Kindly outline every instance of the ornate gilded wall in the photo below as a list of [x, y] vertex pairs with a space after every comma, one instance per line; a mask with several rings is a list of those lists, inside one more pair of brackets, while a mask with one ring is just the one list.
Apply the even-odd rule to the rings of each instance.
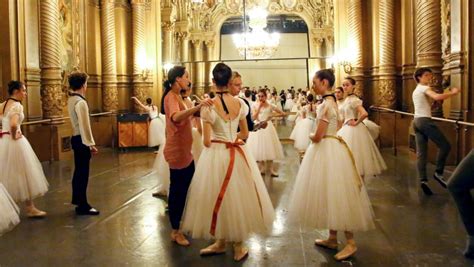
[[[28, 120], [54, 118], [57, 126], [44, 128], [53, 131], [58, 152], [61, 136], [69, 134], [67, 120], [61, 120], [68, 114], [64, 107], [67, 98], [65, 77], [74, 69], [86, 71], [90, 76], [87, 96], [92, 112], [107, 111], [137, 111], [130, 100], [131, 95], [143, 99], [149, 95], [156, 102], [161, 98], [162, 64], [169, 62], [182, 62], [191, 71], [195, 93], [202, 93], [210, 87], [209, 72], [220, 56], [220, 27], [229, 18], [243, 16], [243, 0], [206, 0], [199, 4], [186, 0], [0, 0], [0, 32], [2, 39], [0, 46], [0, 98], [6, 98], [6, 85], [10, 79], [19, 79], [27, 82], [29, 97], [24, 104]], [[300, 16], [308, 25], [310, 55], [308, 73], [313, 74], [317, 69], [330, 66], [327, 59], [334, 55], [338, 56], [350, 53], [351, 70], [346, 73], [341, 65], [335, 64], [338, 84], [344, 76], [351, 75], [358, 81], [356, 92], [364, 98], [365, 106], [378, 105], [413, 112], [411, 94], [416, 85], [412, 76], [417, 67], [432, 67], [436, 73], [434, 83], [438, 91], [442, 90], [441, 84], [444, 79], [462, 89], [462, 93], [438, 106], [434, 114], [458, 120], [474, 121], [474, 81], [471, 77], [474, 58], [469, 49], [472, 45], [474, 20], [469, 11], [474, 9], [474, 1], [444, 0], [246, 0], [246, 6], [264, 5], [271, 15], [291, 14]], [[459, 157], [474, 144], [472, 130], [461, 129], [460, 146], [455, 152]], [[384, 115], [381, 119], [382, 129], [382, 145], [391, 145], [392, 117]], [[407, 145], [410, 117], [402, 117], [399, 123], [397, 139], [399, 144]], [[449, 125], [441, 125], [451, 140], [457, 132]], [[111, 129], [98, 139], [106, 142], [115, 130]], [[30, 132], [40, 134], [47, 131], [40, 127], [31, 127]], [[97, 128], [105, 122], [98, 120]]]

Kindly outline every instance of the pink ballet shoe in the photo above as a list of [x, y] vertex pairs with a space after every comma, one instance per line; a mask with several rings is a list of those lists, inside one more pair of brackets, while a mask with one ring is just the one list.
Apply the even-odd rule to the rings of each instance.
[[223, 254], [226, 252], [225, 242], [223, 244], [218, 241], [216, 241], [216, 242], [209, 246], [205, 248], [200, 250], [200, 255], [203, 256], [207, 256]]
[[26, 213], [27, 217], [32, 218], [42, 218], [46, 217], [47, 213], [38, 209], [35, 207], [31, 208], [27, 208], [27, 209]]
[[356, 253], [357, 249], [356, 245], [348, 243], [344, 248], [344, 249], [337, 253], [334, 257], [336, 260], [341, 261], [346, 259], [352, 256]]
[[327, 248], [336, 250], [338, 247], [338, 245], [337, 240], [333, 240], [329, 239], [325, 240], [317, 239], [315, 241], [315, 245]]
[[244, 259], [249, 255], [249, 249], [239, 244], [234, 244], [234, 261], [238, 262]]
[[178, 232], [176, 233], [172, 233], [171, 236], [172, 241], [178, 244], [178, 245], [186, 247], [190, 245], [190, 243], [182, 233]]

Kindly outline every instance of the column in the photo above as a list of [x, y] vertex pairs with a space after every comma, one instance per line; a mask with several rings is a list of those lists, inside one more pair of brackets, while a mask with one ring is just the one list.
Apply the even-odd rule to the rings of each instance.
[[[433, 69], [433, 75], [432, 86], [437, 92], [441, 92], [442, 71], [443, 63], [442, 65], [441, 38], [441, 19], [440, 0], [424, 0], [422, 1], [418, 0], [416, 3], [416, 35], [417, 57], [417, 68], [426, 67]], [[432, 116], [442, 117], [443, 113], [441, 104], [432, 109]]]
[[101, 27], [102, 49], [102, 106], [104, 111], [116, 111], [118, 106], [117, 72], [116, 51], [115, 24], [114, 5], [115, 7], [114, 1], [108, 0], [101, 0]]
[[356, 85], [354, 89], [355, 94], [361, 97], [363, 96], [363, 91], [364, 73], [363, 69], [362, 38], [362, 0], [349, 0], [348, 9], [348, 37], [348, 47], [350, 48], [350, 52], [353, 53], [353, 58], [351, 61], [352, 70], [349, 74], [356, 81]]
[[[43, 0], [40, 3], [40, 10], [41, 14], [40, 19], [41, 32], [40, 36], [41, 48], [40, 58], [41, 78], [41, 96], [43, 117], [50, 119], [63, 118], [62, 110], [64, 105], [63, 100], [61, 69], [60, 50], [58, 45], [61, 41], [59, 22], [60, 13], [59, 13], [58, 0], [51, 0], [47, 1]], [[54, 123], [62, 123], [62, 120], [60, 120]]]
[[395, 31], [394, 18], [395, 4], [393, 0], [380, 0], [379, 3], [379, 73], [380, 77], [377, 95], [378, 95], [378, 101], [380, 106], [390, 108], [396, 108], [396, 77], [395, 54]]
[[173, 22], [166, 21], [168, 22], [162, 22], [162, 26], [163, 46], [163, 62], [166, 63], [174, 62], [173, 55], [174, 40], [173, 36], [174, 24]]
[[[145, 29], [145, 0], [134, 0], [131, 2], [132, 6], [132, 23], [133, 45], [133, 96], [137, 97], [144, 104], [148, 95], [149, 85], [148, 79], [152, 80], [152, 77], [148, 77], [151, 73], [147, 68], [146, 44]], [[134, 103], [134, 110], [137, 112], [144, 112], [138, 104]]]
[[212, 40], [206, 40], [205, 43], [206, 52], [205, 56], [204, 71], [204, 80], [205, 86], [204, 84], [204, 89], [206, 92], [210, 91], [210, 90], [212, 86], [212, 77], [211, 79], [212, 66], [211, 62], [210, 62], [212, 58], [212, 53], [215, 45], [214, 40], [210, 39]]
[[204, 70], [205, 66], [203, 62], [203, 49], [202, 51], [203, 46], [203, 42], [199, 39], [195, 39], [191, 41], [193, 45], [193, 49], [194, 59], [195, 63], [193, 63], [193, 89], [194, 93], [200, 96], [204, 95]]

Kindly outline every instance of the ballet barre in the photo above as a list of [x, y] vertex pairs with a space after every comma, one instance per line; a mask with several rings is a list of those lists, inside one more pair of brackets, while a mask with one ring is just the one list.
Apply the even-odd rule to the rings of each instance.
[[[466, 151], [466, 147], [461, 145], [461, 140], [467, 140], [467, 132], [469, 131], [470, 127], [474, 127], [474, 123], [458, 120], [449, 119], [437, 117], [431, 117], [432, 120], [437, 121], [454, 124], [455, 136], [456, 153], [455, 158], [456, 166], [460, 161], [469, 151]], [[413, 113], [406, 112], [383, 107], [375, 106], [371, 106], [370, 110], [377, 112], [378, 118], [378, 123], [380, 126], [380, 113], [389, 113], [393, 114], [393, 116], [392, 146], [393, 152], [396, 157], [397, 154], [397, 141], [396, 137], [397, 123], [397, 115], [407, 116], [414, 117]], [[463, 128], [463, 131], [460, 129]]]
[[[59, 125], [66, 123], [66, 120], [68, 120], [71, 118], [69, 116], [65, 116], [63, 117], [37, 120], [22, 122], [21, 126], [44, 125], [48, 126], [49, 124], [50, 133], [49, 131], [50, 136], [50, 140], [52, 140], [54, 131], [53, 127]], [[115, 138], [113, 116], [117, 113], [111, 112], [98, 112], [100, 113], [96, 113], [90, 114], [91, 119], [92, 118], [97, 117], [110, 117], [111, 119], [112, 135], [112, 139], [111, 144], [112, 150], [115, 146]], [[51, 164], [54, 160], [54, 142], [50, 141], [50, 153], [49, 157], [50, 157], [49, 161]]]

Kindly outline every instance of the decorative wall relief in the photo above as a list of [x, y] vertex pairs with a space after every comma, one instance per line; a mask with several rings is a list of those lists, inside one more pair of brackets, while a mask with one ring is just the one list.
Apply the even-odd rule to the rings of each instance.
[[379, 85], [379, 89], [378, 93], [379, 99], [379, 103], [382, 107], [391, 108], [395, 108], [396, 106], [396, 89], [395, 80], [380, 80]]
[[451, 51], [451, 7], [450, 0], [441, 0], [441, 28], [442, 36], [441, 34], [442, 42], [442, 57], [445, 64]]
[[73, 48], [73, 23], [72, 4], [72, 0], [59, 0], [59, 12], [60, 16], [59, 19], [61, 35], [60, 49], [61, 55], [61, 68], [68, 71], [72, 70], [75, 60]]

